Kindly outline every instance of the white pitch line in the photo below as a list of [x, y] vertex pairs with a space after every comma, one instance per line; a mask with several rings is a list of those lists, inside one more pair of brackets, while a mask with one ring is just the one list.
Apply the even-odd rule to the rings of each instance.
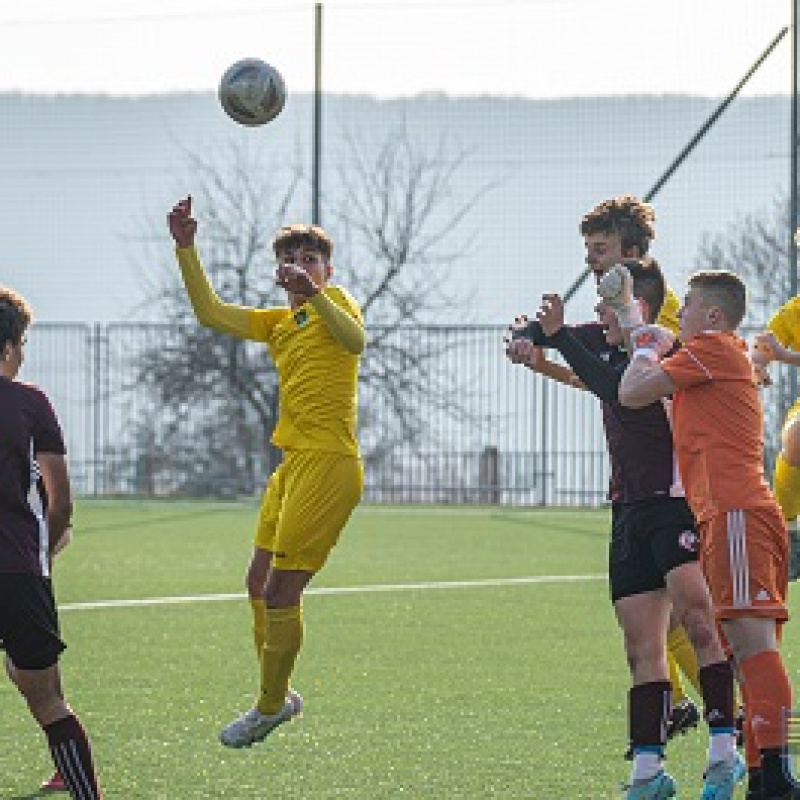
[[[456, 581], [442, 581], [399, 584], [381, 584], [345, 587], [321, 587], [308, 589], [304, 594], [311, 595], [338, 595], [406, 591], [485, 588], [521, 585], [567, 583], [606, 580], [607, 576], [603, 574], [590, 574], [588, 575], [542, 576]], [[245, 599], [245, 593], [156, 597], [138, 599], [83, 602], [59, 605], [59, 611], [76, 611], [115, 608], [142, 607]]]

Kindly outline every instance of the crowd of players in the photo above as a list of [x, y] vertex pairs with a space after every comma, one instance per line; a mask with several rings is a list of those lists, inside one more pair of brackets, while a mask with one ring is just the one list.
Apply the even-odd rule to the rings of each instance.
[[[787, 715], [792, 708], [792, 688], [779, 649], [789, 581], [800, 569], [795, 526], [800, 504], [800, 400], [790, 409], [782, 431], [782, 447], [770, 487], [763, 470], [762, 402], [771, 360], [800, 366], [800, 296], [780, 308], [750, 349], [737, 332], [746, 311], [746, 287], [737, 275], [720, 270], [693, 273], [681, 303], [650, 253], [655, 217], [651, 206], [627, 194], [604, 201], [581, 218], [580, 229], [598, 292], [595, 321], [567, 326], [562, 297], [547, 293], [532, 318], [515, 319], [505, 343], [508, 360], [598, 397], [611, 466], [610, 596], [623, 636], [632, 681], [628, 696], [630, 779], [624, 790], [627, 800], [656, 800], [677, 796], [677, 785], [663, 764], [668, 739], [698, 724], [700, 712], [683, 687], [682, 672], [701, 699], [709, 736], [702, 800], [726, 800], [746, 778], [748, 800], [800, 798], [790, 767], [787, 740]], [[275, 235], [276, 283], [287, 292], [287, 306], [263, 309], [226, 304], [216, 295], [194, 244], [198, 225], [187, 196], [167, 214], [178, 265], [198, 322], [230, 336], [263, 343], [276, 365], [281, 409], [272, 440], [285, 456], [265, 487], [246, 578], [258, 665], [258, 687], [252, 708], [220, 730], [222, 745], [247, 748], [302, 712], [303, 699], [290, 683], [304, 635], [302, 593], [324, 565], [363, 491], [363, 467], [357, 444], [357, 381], [359, 358], [366, 344], [362, 312], [352, 295], [331, 282], [333, 243], [325, 231], [314, 225], [287, 225]], [[7, 670], [45, 734], [57, 771], [42, 788], [65, 791], [82, 800], [101, 798], [89, 738], [64, 696], [58, 663], [63, 648], [51, 578], [53, 557], [70, 538], [72, 498], [62, 433], [50, 402], [40, 389], [17, 379], [32, 313], [20, 294], [0, 286], [0, 636]]]

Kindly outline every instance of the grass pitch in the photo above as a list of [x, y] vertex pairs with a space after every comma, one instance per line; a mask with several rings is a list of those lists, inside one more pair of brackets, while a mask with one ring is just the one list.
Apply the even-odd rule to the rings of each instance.
[[[238, 505], [83, 501], [77, 509], [75, 542], [57, 560], [55, 579], [67, 649], [62, 662], [68, 697], [90, 731], [107, 800], [298, 798], [529, 798], [547, 800], [618, 798], [630, 765], [621, 758], [626, 745], [627, 669], [605, 582], [608, 511], [363, 507], [356, 512], [328, 565], [314, 581], [305, 602], [306, 638], [293, 681], [306, 700], [305, 716], [248, 750], [228, 751], [216, 741], [219, 729], [253, 702], [258, 675], [242, 578], [249, 558], [256, 507]], [[10, 683], [0, 680], [0, 798], [31, 798], [51, 767], [43, 737]], [[701, 729], [670, 745], [668, 767], [678, 780], [681, 797], [699, 796], [707, 736]], [[785, 651], [795, 686], [800, 686], [796, 621], [785, 630]]]

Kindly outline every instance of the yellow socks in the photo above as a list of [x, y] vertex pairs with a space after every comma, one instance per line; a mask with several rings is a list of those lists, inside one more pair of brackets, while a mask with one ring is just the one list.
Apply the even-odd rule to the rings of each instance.
[[685, 691], [677, 663], [671, 653], [667, 649], [667, 662], [669, 670], [669, 680], [672, 688], [671, 699], [673, 706], [681, 703], [686, 697]]
[[[668, 661], [670, 665], [670, 678], [672, 682], [672, 660], [676, 662], [684, 676], [689, 680], [698, 694], [702, 694], [698, 674], [697, 657], [682, 625], [669, 630], [667, 638]], [[676, 705], [680, 701], [676, 699], [675, 686], [673, 681], [673, 700]]]
[[791, 466], [780, 453], [777, 459], [773, 477], [775, 495], [787, 520], [792, 520], [796, 518], [800, 509], [800, 467]]
[[260, 662], [266, 634], [266, 607], [263, 597], [256, 597], [250, 596], [249, 598], [253, 615], [253, 634], [257, 660]]
[[261, 693], [257, 703], [257, 708], [262, 714], [271, 715], [277, 713], [283, 706], [295, 660], [302, 646], [304, 627], [303, 623], [302, 604], [288, 608], [266, 608], [266, 624], [265, 639], [261, 661]]

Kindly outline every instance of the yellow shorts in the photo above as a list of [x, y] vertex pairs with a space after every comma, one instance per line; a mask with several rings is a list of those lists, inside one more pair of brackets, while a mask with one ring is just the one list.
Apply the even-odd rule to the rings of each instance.
[[363, 466], [360, 459], [351, 455], [302, 450], [285, 452], [283, 462], [271, 475], [263, 494], [254, 543], [256, 547], [273, 553], [272, 566], [277, 569], [316, 572], [323, 566], [363, 492]]

